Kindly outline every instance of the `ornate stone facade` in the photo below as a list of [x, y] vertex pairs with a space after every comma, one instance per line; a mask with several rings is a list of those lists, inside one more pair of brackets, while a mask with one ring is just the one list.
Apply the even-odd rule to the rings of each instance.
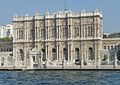
[[23, 16], [17, 16], [17, 15], [13, 17], [14, 36], [13, 39], [13, 51], [16, 62], [15, 65], [20, 67], [21, 66], [34, 68], [33, 67], [43, 66], [44, 62], [47, 66], [61, 65], [64, 61], [66, 66], [69, 66], [77, 64], [76, 62], [80, 60], [81, 64], [81, 66], [84, 65], [90, 65], [92, 64], [97, 65], [100, 57], [100, 53], [99, 51], [103, 49], [104, 45], [102, 44], [103, 38], [102, 40], [103, 34], [103, 20], [102, 13], [98, 11], [90, 12], [82, 12], [78, 13], [67, 10], [68, 11], [62, 11], [55, 13], [51, 14], [47, 12], [44, 16], [43, 16], [36, 12], [35, 16], [31, 16], [33, 17], [27, 15]]

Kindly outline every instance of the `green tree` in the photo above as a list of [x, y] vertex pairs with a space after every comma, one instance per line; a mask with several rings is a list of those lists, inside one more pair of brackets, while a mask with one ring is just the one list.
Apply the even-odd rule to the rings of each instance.
[[0, 38], [0, 41], [3, 42], [12, 42], [13, 40], [12, 36], [11, 38], [7, 37], [3, 38]]

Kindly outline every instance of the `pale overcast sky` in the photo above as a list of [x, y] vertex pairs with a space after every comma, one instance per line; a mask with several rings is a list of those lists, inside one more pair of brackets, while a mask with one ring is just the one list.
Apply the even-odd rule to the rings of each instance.
[[[65, 0], [5, 0], [0, 0], [0, 24], [4, 25], [10, 23], [11, 23], [12, 19], [12, 15], [13, 17], [15, 14], [23, 16], [24, 15], [27, 13], [32, 16], [33, 15], [34, 15], [36, 11], [39, 11], [42, 15], [45, 14], [46, 11], [49, 11], [50, 13], [58, 11], [64, 10], [64, 2]], [[104, 32], [112, 33], [113, 32], [120, 32], [120, 0], [67, 0], [65, 1], [67, 1], [67, 8], [71, 10], [76, 12], [80, 12], [81, 10], [92, 11], [96, 9], [100, 9], [103, 13], [104, 19], [103, 18], [104, 24]]]

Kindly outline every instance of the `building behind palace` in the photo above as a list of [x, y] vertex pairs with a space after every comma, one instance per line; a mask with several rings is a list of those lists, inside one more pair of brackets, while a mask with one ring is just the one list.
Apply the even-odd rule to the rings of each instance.
[[9, 38], [13, 37], [13, 25], [12, 24], [9, 24], [5, 25], [0, 25], [0, 38], [11, 37]]
[[[92, 65], [111, 64], [113, 63], [115, 53], [119, 50], [120, 39], [107, 38], [103, 39], [103, 17], [102, 12], [95, 10], [97, 11], [87, 12], [84, 11], [80, 12], [75, 12], [68, 10], [64, 11], [60, 11], [55, 13], [50, 14], [48, 11], [45, 15], [41, 15], [41, 14], [37, 12], [34, 16], [30, 16], [27, 14], [24, 16], [19, 16], [15, 15], [13, 18], [13, 27], [14, 31], [13, 42], [13, 51], [15, 62], [15, 66], [20, 67], [25, 67], [30, 68], [41, 67], [45, 65], [49, 67], [52, 66], [58, 66], [63, 65], [63, 61], [64, 62], [64, 66], [73, 66], [79, 64], [82, 66], [85, 65], [89, 66]], [[120, 59], [118, 56], [118, 60]]]

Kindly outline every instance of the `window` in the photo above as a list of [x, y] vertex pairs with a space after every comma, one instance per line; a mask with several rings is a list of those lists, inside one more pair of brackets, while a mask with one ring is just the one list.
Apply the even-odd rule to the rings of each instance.
[[90, 47], [89, 50], [89, 60], [94, 60], [95, 56], [94, 58], [93, 48]]
[[79, 36], [79, 27], [75, 27], [75, 37]]
[[104, 46], [104, 49], [106, 49], [106, 46]]
[[44, 29], [41, 29], [41, 38], [44, 38]]
[[52, 28], [52, 36], [50, 37], [54, 38], [55, 36], [55, 30], [56, 29]]
[[35, 56], [33, 56], [33, 62], [35, 62]]
[[92, 26], [88, 26], [88, 36], [92, 36]]
[[110, 49], [109, 45], [108, 48], [109, 49]]
[[31, 30], [31, 36], [34, 41], [35, 38], [35, 29], [33, 27]]
[[66, 37], [67, 33], [67, 32], [66, 28], [63, 28], [63, 37]]
[[52, 51], [52, 60], [57, 60], [56, 51], [57, 50], [53, 48]]
[[23, 30], [19, 30], [19, 39], [23, 39]]
[[95, 20], [96, 23], [98, 23], [98, 17], [96, 17]]
[[113, 46], [111, 46], [111, 49], [113, 49]]
[[24, 61], [24, 53], [23, 49], [20, 49], [20, 60], [23, 61]]

